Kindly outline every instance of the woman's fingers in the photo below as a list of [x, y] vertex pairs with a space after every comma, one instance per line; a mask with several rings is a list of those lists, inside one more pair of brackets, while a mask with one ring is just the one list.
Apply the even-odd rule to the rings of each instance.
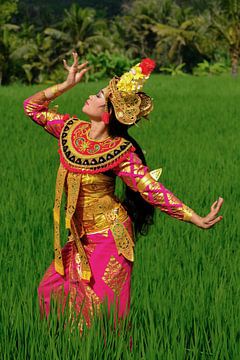
[[85, 74], [84, 73], [86, 72], [92, 67], [90, 66], [88, 67], [83, 68], [80, 72], [77, 73], [77, 75]]
[[223, 216], [219, 216], [213, 220], [209, 221], [205, 224], [206, 226], [206, 228], [210, 228], [211, 227], [223, 219]]
[[220, 210], [224, 200], [222, 199], [224, 198], [219, 197], [219, 199], [213, 203], [211, 207], [211, 211], [208, 216], [209, 220], [213, 220], [216, 216]]
[[211, 211], [214, 211], [215, 209], [216, 204], [217, 206], [218, 201], [218, 200], [214, 202], [211, 207]]
[[76, 74], [77, 82], [79, 82], [84, 74], [91, 68], [89, 67], [87, 68], [86, 68], [82, 70], [78, 73]]
[[68, 81], [72, 84], [75, 84], [79, 82], [84, 74], [90, 69], [90, 67], [86, 67], [88, 63], [88, 61], [83, 62], [85, 63], [79, 64], [78, 63], [78, 55], [76, 51], [74, 51], [72, 52], [73, 58], [74, 60], [72, 65], [70, 66], [68, 66], [66, 61], [65, 59], [63, 60], [64, 68], [69, 72], [67, 80]]
[[78, 70], [80, 70], [86, 66], [87, 66], [88, 62], [87, 60], [86, 62], [82, 63], [84, 64], [78, 65]]
[[69, 71], [69, 65], [68, 67], [67, 63], [65, 59], [63, 59], [64, 68]]
[[78, 66], [78, 55], [76, 51], [75, 50], [72, 52], [74, 60], [73, 65], [74, 66]]
[[[63, 61], [64, 67], [67, 71], [76, 73], [80, 70], [84, 69], [87, 66], [88, 62], [88, 61], [85, 62], [79, 65], [78, 62], [78, 55], [76, 51], [75, 50], [72, 52], [73, 58], [73, 64], [70, 66], [68, 66], [66, 60], [64, 59]], [[79, 76], [80, 74], [83, 75], [80, 71]], [[87, 68], [86, 72], [88, 70]]]
[[223, 216], [217, 216], [220, 209], [224, 201], [223, 198], [219, 197], [219, 199], [212, 204], [210, 213], [202, 219], [202, 226], [200, 227], [206, 228], [206, 229], [211, 227], [217, 223], [218, 222], [222, 220]]
[[211, 211], [215, 211], [217, 213], [220, 209], [224, 200], [222, 199], [224, 198], [219, 197], [219, 199], [213, 203], [211, 207]]

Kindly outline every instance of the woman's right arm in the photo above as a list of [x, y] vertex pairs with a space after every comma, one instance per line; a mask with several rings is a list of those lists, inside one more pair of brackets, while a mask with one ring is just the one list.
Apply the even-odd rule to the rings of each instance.
[[[56, 109], [49, 109], [49, 105], [54, 98], [55, 98], [68, 89], [67, 86], [64, 91], [64, 83], [46, 89], [46, 90], [38, 92], [35, 94], [24, 100], [23, 107], [24, 105], [24, 110], [25, 114], [31, 118], [35, 122], [41, 126], [47, 131], [54, 136], [58, 138], [66, 120], [70, 118], [70, 114], [62, 114], [58, 113]], [[62, 88], [62, 92], [56, 91], [54, 95], [54, 90], [60, 89], [58, 88]], [[50, 97], [46, 97], [46, 94], [49, 94]], [[52, 93], [52, 96], [50, 96], [50, 93]]]
[[[35, 94], [24, 100], [23, 106], [25, 114], [51, 134], [56, 137], [59, 138], [62, 129], [66, 120], [70, 118], [70, 114], [61, 114], [57, 112], [57, 109], [49, 109], [49, 105], [51, 101], [77, 84], [81, 79], [83, 75], [89, 68], [85, 68], [87, 63], [84, 63], [78, 66], [78, 55], [74, 51], [73, 55], [74, 61], [72, 66], [68, 66], [64, 59], [64, 68], [68, 71], [68, 75], [67, 79], [63, 83], [57, 84]], [[77, 71], [82, 70], [79, 72]]]

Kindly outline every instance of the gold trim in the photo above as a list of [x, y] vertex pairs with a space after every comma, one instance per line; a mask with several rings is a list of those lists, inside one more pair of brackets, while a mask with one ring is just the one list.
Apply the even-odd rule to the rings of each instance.
[[74, 219], [72, 219], [71, 222], [71, 231], [74, 238], [81, 261], [82, 265], [82, 278], [89, 281], [91, 277], [91, 271], [88, 259], [83, 246], [81, 242], [80, 238], [82, 234], [79, 235], [77, 231], [76, 225]]
[[70, 226], [72, 217], [75, 212], [79, 193], [81, 184], [81, 181], [82, 175], [78, 173], [73, 173], [69, 172], [68, 175], [67, 181], [68, 187], [67, 206], [65, 222], [66, 222], [66, 229], [70, 229], [71, 225]]
[[62, 258], [61, 248], [60, 235], [60, 211], [61, 205], [62, 195], [64, 188], [65, 179], [67, 174], [67, 170], [60, 164], [57, 175], [56, 186], [56, 191], [54, 207], [53, 211], [54, 223], [54, 245], [55, 257], [54, 261], [55, 269], [59, 274], [64, 275], [64, 268]]
[[162, 173], [162, 168], [160, 168], [150, 171], [150, 175], [152, 176], [155, 181], [158, 181]]
[[144, 192], [146, 189], [146, 187], [152, 184], [154, 180], [152, 176], [151, 177], [150, 173], [148, 173], [145, 175], [138, 181], [137, 186], [138, 189], [140, 193]]
[[184, 205], [183, 208], [184, 217], [183, 215], [183, 221], [187, 222], [191, 222], [192, 215], [194, 214], [194, 211], [190, 208], [188, 206]]

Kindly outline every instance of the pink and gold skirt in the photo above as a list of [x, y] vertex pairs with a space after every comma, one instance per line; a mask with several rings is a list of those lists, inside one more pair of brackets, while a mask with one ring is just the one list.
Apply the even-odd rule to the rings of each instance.
[[[77, 316], [81, 312], [88, 328], [90, 326], [94, 308], [98, 309], [106, 300], [109, 311], [113, 304], [118, 318], [123, 318], [129, 313], [130, 305], [131, 275], [133, 263], [118, 253], [114, 239], [110, 229], [96, 233], [88, 234], [84, 236], [83, 241], [85, 252], [88, 258], [92, 274], [90, 282], [81, 279], [81, 263], [75, 242], [70, 235], [68, 241], [62, 249], [62, 255], [65, 272], [64, 276], [58, 274], [55, 270], [53, 261], [45, 273], [38, 287], [38, 293], [41, 316], [49, 317], [51, 300], [54, 299], [61, 305], [62, 310], [64, 310], [66, 303], [72, 308]], [[133, 236], [131, 220], [129, 218], [123, 223], [130, 235]]]

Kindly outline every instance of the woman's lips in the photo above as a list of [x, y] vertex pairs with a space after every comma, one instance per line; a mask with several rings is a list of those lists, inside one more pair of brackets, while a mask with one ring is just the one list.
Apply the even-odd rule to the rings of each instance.
[[89, 104], [87, 100], [86, 102], [84, 103], [88, 105]]

